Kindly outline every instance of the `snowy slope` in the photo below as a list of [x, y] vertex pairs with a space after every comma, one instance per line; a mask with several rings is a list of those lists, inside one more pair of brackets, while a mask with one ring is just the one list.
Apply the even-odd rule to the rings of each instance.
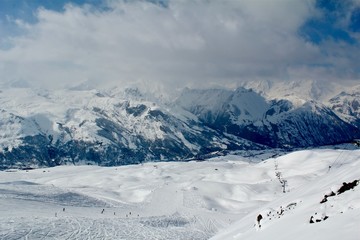
[[[237, 156], [227, 156], [214, 158], [203, 162], [175, 162], [149, 163], [116, 167], [78, 166], [65, 166], [25, 171], [21, 170], [0, 171], [0, 239], [166, 239], [239, 239], [305, 239], [339, 239], [357, 239], [360, 213], [360, 187], [356, 186], [351, 190], [329, 198], [327, 202], [320, 204], [325, 194], [338, 190], [344, 182], [349, 182], [359, 178], [360, 174], [359, 166], [360, 150], [318, 149], [295, 152], [260, 162], [257, 158], [244, 158]], [[265, 215], [260, 229], [255, 225], [258, 213]], [[309, 224], [310, 216], [318, 218], [329, 217], [325, 221]], [[279, 176], [281, 180], [287, 180], [285, 194]], [[283, 213], [277, 214], [282, 209]]]
[[[359, 227], [360, 205], [360, 190], [359, 183], [360, 179], [359, 160], [359, 152], [339, 152], [335, 155], [329, 151], [317, 152], [308, 151], [294, 153], [278, 158], [276, 162], [283, 179], [289, 180], [285, 194], [277, 199], [267, 204], [252, 212], [212, 239], [281, 239], [359, 239], [360, 233]], [[352, 189], [343, 192], [339, 191], [344, 183], [355, 183]], [[295, 166], [292, 163], [296, 162], [300, 157], [304, 160], [303, 164]], [[263, 218], [260, 222], [261, 227], [257, 221], [258, 214], [261, 214]], [[330, 195], [333, 191], [334, 196], [330, 196], [324, 201], [326, 195]], [[314, 169], [318, 170], [309, 174]], [[331, 170], [326, 166], [331, 166]], [[307, 156], [305, 160], [303, 156]]]

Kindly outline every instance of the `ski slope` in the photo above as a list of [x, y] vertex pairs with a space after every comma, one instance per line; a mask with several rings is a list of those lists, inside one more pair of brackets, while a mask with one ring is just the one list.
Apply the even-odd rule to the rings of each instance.
[[[339, 189], [343, 182], [349, 182], [360, 178], [360, 150], [325, 149], [299, 151], [261, 161], [256, 158], [244, 158], [231, 155], [212, 159], [202, 162], [166, 162], [116, 167], [80, 166], [63, 166], [52, 168], [29, 170], [10, 170], [0, 172], [0, 239], [211, 239], [311, 239], [358, 239], [360, 222], [360, 191], [358, 186], [341, 194], [328, 198], [326, 203], [319, 204], [326, 194]], [[256, 220], [258, 214], [263, 214], [260, 228]], [[311, 216], [321, 221], [310, 225], [309, 221]]]

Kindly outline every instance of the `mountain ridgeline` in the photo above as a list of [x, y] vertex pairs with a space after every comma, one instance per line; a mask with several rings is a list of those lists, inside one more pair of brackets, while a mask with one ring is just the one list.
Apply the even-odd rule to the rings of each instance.
[[149, 161], [174, 161], [200, 159], [237, 150], [258, 150], [270, 148], [292, 148], [316, 146], [348, 142], [355, 138], [360, 138], [360, 93], [342, 92], [324, 103], [314, 100], [293, 101], [288, 98], [269, 99], [253, 90], [242, 88], [231, 90], [218, 89], [198, 90], [185, 89], [177, 99], [171, 102], [165, 102], [147, 94], [142, 94], [138, 89], [84, 90], [78, 89], [49, 91], [26, 88], [7, 88], [0, 91], [0, 168], [54, 166], [66, 164], [95, 164], [106, 166], [133, 164]]
[[[347, 102], [341, 102], [339, 105], [327, 106], [313, 100], [305, 101], [300, 105], [295, 106], [291, 101], [285, 99], [267, 100], [256, 92], [242, 88], [233, 91], [215, 90], [190, 90], [184, 91], [182, 95], [177, 101], [180, 106], [198, 116], [200, 120], [213, 129], [240, 137], [259, 144], [265, 145], [272, 148], [285, 148], [317, 146], [347, 142], [359, 136], [360, 132], [359, 116], [360, 108], [358, 107], [353, 111], [346, 111], [349, 116], [348, 120], [341, 118], [343, 115], [337, 114], [338, 110], [343, 103], [346, 107]], [[360, 97], [358, 96], [354, 102], [360, 102]], [[350, 116], [355, 121], [350, 121]]]

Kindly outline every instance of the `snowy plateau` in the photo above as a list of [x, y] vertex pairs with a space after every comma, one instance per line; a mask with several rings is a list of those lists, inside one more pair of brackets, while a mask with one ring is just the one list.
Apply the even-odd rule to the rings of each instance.
[[245, 239], [292, 239], [296, 240], [311, 239], [329, 240], [334, 239], [358, 240], [360, 235], [360, 187], [358, 183], [360, 179], [360, 151], [343, 145], [338, 148], [326, 148], [298, 151], [274, 157], [269, 157], [273, 152], [263, 152], [262, 156], [245, 158], [235, 155], [217, 157], [204, 161], [148, 163], [116, 167], [82, 166], [61, 166], [30, 170], [9, 169], [5, 171], [0, 171], [0, 239], [144, 239], [148, 240], [153, 239], [217, 239], [222, 240]]

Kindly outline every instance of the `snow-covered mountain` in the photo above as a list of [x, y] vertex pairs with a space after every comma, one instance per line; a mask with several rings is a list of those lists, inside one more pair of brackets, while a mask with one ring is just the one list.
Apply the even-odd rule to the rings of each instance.
[[360, 86], [356, 88], [355, 88], [350, 91], [344, 92], [346, 91], [343, 91], [329, 100], [329, 106], [330, 106], [332, 110], [336, 111], [345, 121], [348, 121], [354, 124], [359, 127], [360, 127]]
[[[352, 139], [360, 136], [359, 126], [356, 123], [359, 118], [356, 111], [339, 112], [335, 105], [331, 105], [331, 100], [327, 105], [319, 101], [309, 100], [292, 95], [271, 99], [266, 98], [259, 89], [246, 89], [241, 87], [235, 90], [218, 89], [216, 90], [196, 90], [186, 89], [177, 100], [177, 104], [191, 112], [197, 116], [208, 126], [214, 129], [247, 139], [253, 142], [266, 145], [272, 147], [299, 147], [316, 146], [350, 141]], [[348, 101], [347, 99], [340, 99], [339, 101], [346, 105]]]
[[10, 166], [52, 166], [69, 163], [92, 163], [109, 166], [143, 162], [148, 161], [190, 159], [221, 151], [234, 149], [259, 149], [264, 147], [235, 136], [226, 136], [221, 132], [205, 126], [192, 114], [178, 107], [164, 104], [150, 96], [142, 95], [137, 89], [128, 89], [124, 90], [114, 89], [101, 92], [94, 90], [72, 90], [52, 91], [34, 90], [27, 88], [11, 88], [1, 91], [0, 96], [1, 115], [0, 120], [0, 159], [2, 168]]
[[319, 81], [308, 79], [304, 79], [300, 80], [296, 80], [280, 81], [268, 80], [246, 81], [242, 82], [239, 86], [247, 89], [252, 89], [263, 96], [268, 100], [277, 99], [286, 99], [294, 102], [300, 101], [300, 105], [302, 101], [316, 100], [314, 101], [327, 102], [331, 98], [343, 91], [347, 92], [352, 90], [358, 83], [349, 81], [340, 83], [332, 81]]
[[[317, 146], [350, 141], [360, 137], [359, 124], [359, 91], [348, 92], [343, 90], [323, 101], [310, 94], [301, 95], [300, 92], [313, 93], [317, 91], [318, 95], [323, 95], [316, 84], [304, 84], [304, 88], [316, 86], [316, 91], [312, 88], [306, 91], [299, 91], [300, 85], [293, 85], [280, 91], [276, 98], [274, 94], [280, 85], [276, 83], [265, 82], [252, 89], [241, 87], [234, 90], [222, 89], [208, 89], [204, 90], [186, 89], [175, 99], [168, 101], [141, 92], [135, 88], [117, 88], [97, 90], [90, 87], [82, 87], [64, 90], [51, 90], [34, 89], [21, 85], [1, 87], [0, 96], [0, 168], [42, 166], [53, 166], [70, 163], [75, 164], [97, 164], [107, 166], [136, 163], [151, 161], [197, 159], [220, 154], [235, 150], [256, 150], [270, 148], [287, 148]], [[285, 89], [292, 94], [284, 95]]]

